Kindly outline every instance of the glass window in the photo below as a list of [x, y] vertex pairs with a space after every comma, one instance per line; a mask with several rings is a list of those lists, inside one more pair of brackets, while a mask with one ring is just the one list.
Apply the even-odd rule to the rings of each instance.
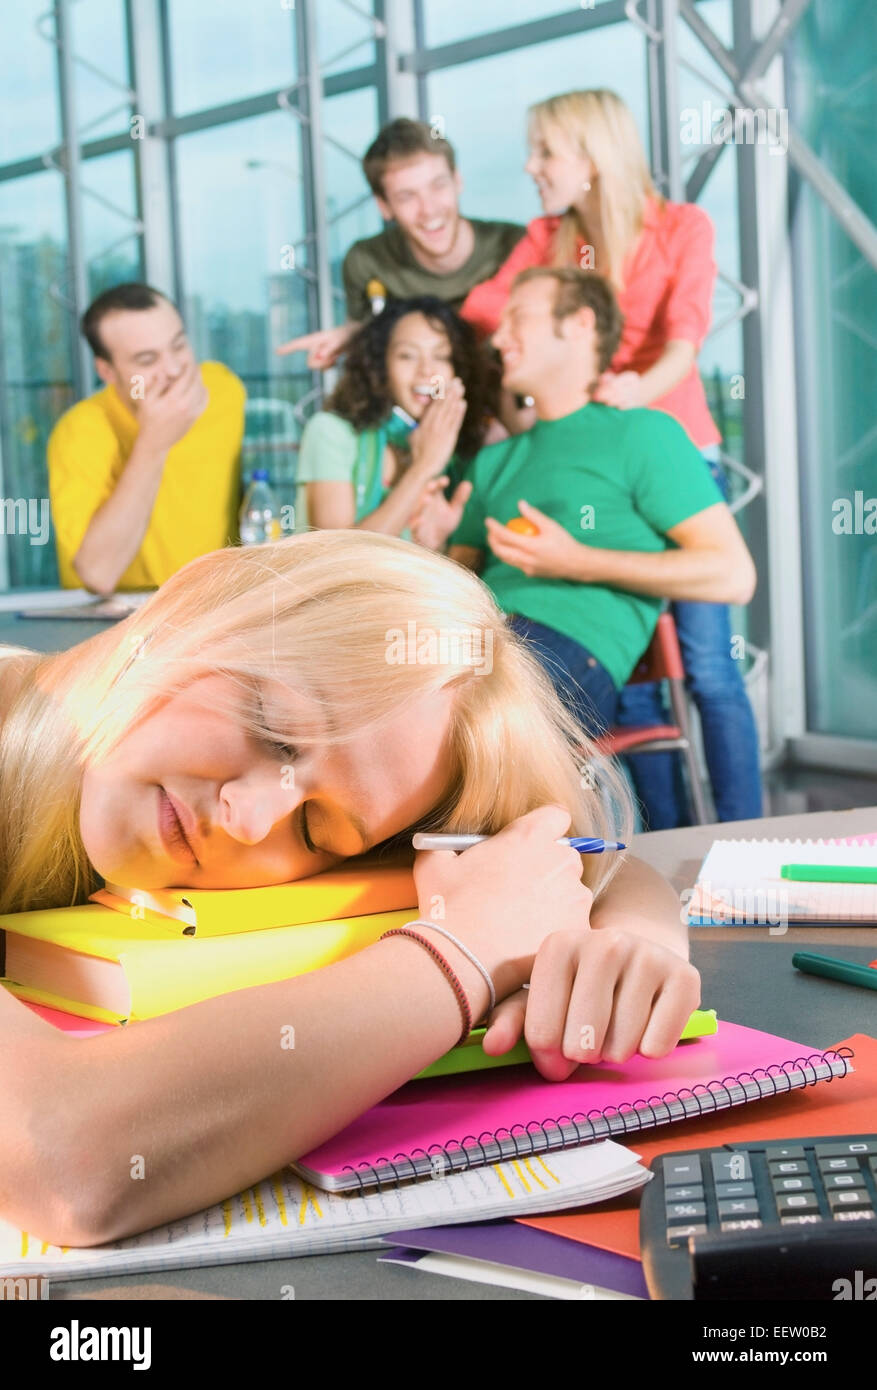
[[59, 142], [60, 122], [56, 77], [56, 50], [50, 36], [55, 35], [47, 0], [18, 0], [14, 5], [4, 5], [2, 19], [3, 39], [0, 45], [0, 165], [43, 153]]
[[357, 0], [354, 5], [345, 0], [321, 0], [311, 8], [311, 14], [316, 13], [318, 55], [323, 76], [368, 65], [375, 61], [374, 28], [364, 10], [373, 11], [373, 4], [365, 0]]
[[[743, 463], [743, 401], [740, 397], [743, 366], [743, 343], [740, 319], [724, 328], [720, 326], [740, 305], [740, 295], [720, 277], [722, 272], [737, 281], [740, 277], [738, 198], [738, 172], [735, 146], [731, 143], [725, 146], [698, 198], [698, 204], [708, 213], [715, 227], [715, 257], [720, 273], [714, 290], [712, 323], [720, 329], [709, 334], [700, 353], [699, 364], [710, 407], [723, 438], [722, 451]], [[721, 70], [687, 27], [679, 23], [677, 37], [679, 57], [698, 67], [703, 78], [680, 66], [679, 96], [682, 173], [685, 181], [693, 174], [703, 145], [708, 143], [710, 130], [727, 106], [719, 92], [726, 91], [733, 104], [733, 97]], [[708, 0], [699, 11], [724, 43], [731, 43], [731, 15], [728, 0]], [[744, 486], [739, 477], [731, 479], [733, 493], [739, 495]], [[747, 519], [744, 513], [738, 518], [744, 529]]]
[[467, 215], [525, 222], [541, 214], [541, 206], [530, 177], [523, 170], [526, 154], [526, 106], [565, 90], [610, 84], [631, 107], [642, 136], [647, 141], [647, 102], [644, 42], [630, 25], [616, 25], [435, 71], [428, 78], [429, 120], [443, 119], [445, 133], [457, 151], [465, 184], [462, 203]]
[[84, 246], [88, 275], [88, 294], [90, 299], [113, 285], [142, 278], [141, 235], [130, 225], [136, 216], [136, 201], [133, 154], [124, 149], [116, 153], [84, 161], [82, 168], [82, 211]]
[[122, 88], [130, 82], [125, 7], [123, 0], [86, 0], [86, 3], [72, 4], [70, 10], [74, 53], [86, 59], [93, 67], [80, 63], [74, 64], [75, 93], [77, 121], [82, 138], [88, 140], [129, 130], [131, 106]]
[[[302, 356], [279, 358], [273, 348], [308, 329], [308, 282], [299, 270], [312, 264], [305, 239], [299, 125], [282, 111], [186, 136], [177, 142], [177, 185], [185, 319], [198, 356], [221, 361], [241, 376], [248, 390], [248, 440], [244, 461], [246, 473], [255, 464], [256, 452], [271, 471], [275, 487], [286, 501], [294, 476], [295, 445], [301, 428], [293, 408], [312, 385]], [[264, 438], [265, 421], [271, 423], [270, 438]], [[254, 435], [261, 443], [258, 451], [250, 447]]]
[[295, 5], [283, 0], [267, 5], [240, 4], [240, 0], [168, 0], [168, 18], [172, 76], [172, 103], [175, 114], [184, 114], [292, 85], [296, 81], [295, 52]]
[[[436, 46], [527, 22], [550, 17], [559, 13], [568, 13], [574, 6], [571, 1], [555, 0], [553, 4], [544, 0], [478, 0], [477, 6], [469, 0], [421, 0], [426, 41], [429, 46]], [[586, 11], [600, 5], [604, 0], [585, 1], [578, 7]]]
[[[0, 183], [0, 381], [4, 403], [2, 422], [2, 497], [48, 502], [46, 443], [54, 423], [73, 402], [71, 347], [75, 328], [71, 312], [61, 298], [69, 290], [63, 184], [57, 173], [50, 172]], [[31, 545], [31, 535], [16, 534], [6, 536], [10, 583], [13, 587], [58, 583], [53, 539]]]
[[[792, 188], [798, 364], [799, 441], [802, 475], [802, 525], [808, 727], [818, 733], [877, 739], [877, 410], [873, 385], [877, 375], [877, 274], [843, 231], [839, 221], [808, 184], [798, 181]], [[817, 0], [799, 22], [787, 62], [790, 119], [871, 221], [877, 221], [877, 189], [874, 178], [873, 130], [877, 119], [877, 88], [873, 80], [873, 50], [864, 39], [872, 30], [873, 8], [862, 0], [830, 5]]]
[[378, 129], [377, 96], [373, 87], [337, 96], [325, 102], [323, 108], [324, 151], [328, 220], [329, 253], [333, 279], [336, 320], [341, 322], [346, 318], [346, 311], [342, 289], [341, 268], [344, 256], [353, 242], [379, 232], [383, 224], [370, 190], [361, 169], [361, 158]]

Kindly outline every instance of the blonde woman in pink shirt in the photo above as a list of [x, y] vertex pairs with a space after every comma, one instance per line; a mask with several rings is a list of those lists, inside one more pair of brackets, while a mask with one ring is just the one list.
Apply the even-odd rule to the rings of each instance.
[[[727, 483], [716, 452], [721, 437], [709, 411], [695, 359], [709, 327], [715, 273], [713, 224], [700, 207], [666, 201], [655, 189], [632, 114], [617, 94], [599, 89], [557, 95], [530, 108], [528, 171], [536, 183], [546, 215], [530, 222], [527, 232], [495, 276], [472, 289], [460, 312], [485, 336], [495, 332], [514, 277], [531, 265], [575, 265], [604, 275], [614, 287], [625, 324], [619, 348], [595, 388], [592, 400], [619, 409], [648, 407], [669, 413], [685, 428], [727, 498]], [[738, 663], [733, 659], [729, 610], [725, 605], [677, 601], [672, 605], [693, 697], [698, 707], [718, 820], [760, 817], [762, 808], [757, 731]], [[686, 800], [680, 760], [669, 754], [648, 754], [628, 759], [651, 830], [686, 824]], [[637, 686], [624, 689], [619, 706], [619, 723], [628, 726], [667, 723], [658, 686]]]

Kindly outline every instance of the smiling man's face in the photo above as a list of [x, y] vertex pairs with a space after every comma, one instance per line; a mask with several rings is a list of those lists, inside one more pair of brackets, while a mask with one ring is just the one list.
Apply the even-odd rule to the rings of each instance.
[[382, 180], [383, 196], [376, 199], [382, 215], [386, 220], [395, 220], [408, 240], [415, 246], [421, 258], [427, 261], [447, 256], [455, 245], [459, 231], [460, 217], [458, 204], [462, 182], [458, 171], [452, 171], [444, 155], [423, 153], [406, 160], [391, 163], [384, 172]]

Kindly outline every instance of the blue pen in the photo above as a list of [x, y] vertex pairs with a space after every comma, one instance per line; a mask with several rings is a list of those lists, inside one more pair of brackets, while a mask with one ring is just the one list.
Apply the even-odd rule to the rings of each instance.
[[[476, 834], [437, 834], [419, 833], [414, 835], [412, 843], [415, 850], [439, 850], [462, 851], [493, 837]], [[563, 837], [557, 843], [569, 846], [583, 853], [600, 853], [608, 851], [621, 851], [627, 847], [622, 843], [591, 837]]]

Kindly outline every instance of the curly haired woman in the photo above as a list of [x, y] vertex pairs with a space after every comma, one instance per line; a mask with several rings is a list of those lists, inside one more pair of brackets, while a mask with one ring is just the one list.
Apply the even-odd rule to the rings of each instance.
[[[409, 524], [427, 494], [447, 484], [450, 463], [464, 464], [478, 452], [487, 430], [491, 367], [472, 330], [443, 300], [427, 296], [392, 302], [360, 330], [350, 344], [341, 381], [322, 410], [309, 419], [301, 441], [297, 482], [305, 484], [309, 525], [323, 529], [357, 528], [407, 537]], [[462, 509], [471, 485], [459, 481], [452, 501]]]

